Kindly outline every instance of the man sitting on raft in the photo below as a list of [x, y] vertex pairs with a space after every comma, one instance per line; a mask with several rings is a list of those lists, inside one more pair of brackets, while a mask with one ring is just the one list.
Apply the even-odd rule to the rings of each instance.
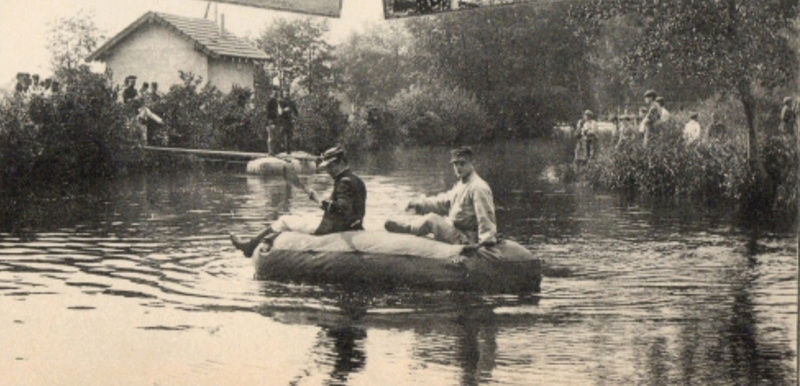
[[406, 209], [425, 216], [416, 216], [413, 220], [406, 222], [396, 219], [386, 220], [385, 227], [388, 232], [413, 234], [419, 236], [430, 234], [437, 240], [453, 244], [465, 244], [473, 247], [490, 246], [497, 244], [495, 212], [491, 188], [474, 170], [472, 149], [468, 147], [461, 147], [451, 151], [451, 161], [455, 174], [459, 180], [450, 191], [431, 197], [410, 201]]
[[363, 220], [365, 213], [366, 189], [362, 180], [350, 171], [344, 151], [339, 147], [334, 147], [324, 152], [321, 156], [321, 162], [318, 167], [324, 169], [334, 180], [334, 189], [329, 199], [320, 201], [315, 191], [308, 190], [309, 197], [314, 201], [320, 203], [320, 207], [324, 212], [321, 222], [310, 222], [308, 218], [288, 215], [281, 216], [266, 229], [252, 239], [246, 240], [231, 234], [231, 239], [235, 247], [242, 251], [246, 257], [251, 257], [256, 248], [265, 240], [269, 242], [275, 238], [282, 231], [292, 231], [320, 235], [353, 230], [363, 230]]

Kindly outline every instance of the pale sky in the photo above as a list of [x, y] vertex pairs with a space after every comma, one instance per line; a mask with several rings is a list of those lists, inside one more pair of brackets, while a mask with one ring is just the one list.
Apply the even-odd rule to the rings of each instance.
[[[199, 0], [0, 0], [0, 88], [13, 84], [16, 72], [38, 73], [44, 77], [50, 74], [49, 55], [46, 49], [48, 26], [58, 18], [74, 15], [80, 9], [94, 13], [96, 25], [110, 38], [147, 11], [158, 11], [192, 17], [203, 17], [207, 2]], [[340, 19], [329, 18], [330, 33], [327, 39], [332, 43], [341, 42], [350, 32], [361, 30], [367, 25], [383, 23], [382, 0], [343, 0], [342, 14]], [[295, 14], [226, 4], [217, 4], [219, 14], [224, 12], [226, 29], [242, 37], [254, 37], [275, 17], [292, 18]]]

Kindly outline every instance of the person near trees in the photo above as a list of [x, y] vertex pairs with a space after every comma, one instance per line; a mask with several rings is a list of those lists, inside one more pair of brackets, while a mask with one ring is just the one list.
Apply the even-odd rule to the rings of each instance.
[[266, 105], [267, 122], [266, 126], [267, 134], [267, 145], [269, 154], [273, 154], [274, 148], [274, 142], [276, 139], [276, 129], [280, 112], [280, 107], [277, 95], [277, 91], [274, 89], [270, 89]]
[[697, 112], [691, 112], [689, 121], [684, 125], [683, 133], [683, 137], [686, 143], [692, 143], [698, 140], [701, 136], [701, 126], [697, 120], [699, 116]]
[[246, 257], [250, 257], [263, 241], [271, 242], [280, 232], [291, 231], [320, 235], [357, 230], [363, 230], [363, 219], [365, 215], [366, 196], [367, 192], [364, 182], [350, 170], [344, 150], [338, 145], [327, 150], [321, 155], [319, 167], [325, 170], [334, 180], [334, 188], [328, 200], [321, 200], [315, 191], [309, 190], [309, 197], [314, 201], [320, 204], [323, 214], [321, 221], [314, 218], [286, 215], [280, 217], [258, 235], [250, 239], [243, 238], [230, 234], [231, 240], [235, 247], [243, 252]]
[[458, 181], [452, 189], [438, 195], [417, 200], [411, 200], [405, 209], [414, 211], [419, 215], [408, 221], [401, 219], [390, 219], [385, 222], [384, 226], [387, 231], [395, 233], [405, 233], [420, 236], [431, 234], [436, 240], [453, 244], [463, 244], [475, 248], [482, 246], [491, 246], [497, 243], [497, 234], [494, 202], [491, 188], [477, 173], [473, 164], [473, 150], [469, 147], [460, 147], [452, 150], [450, 162]]
[[661, 122], [665, 122], [669, 120], [671, 115], [667, 108], [665, 106], [665, 100], [663, 96], [657, 96], [655, 100], [656, 104], [658, 105], [660, 109], [659, 114], [659, 121]]
[[575, 155], [574, 160], [577, 165], [581, 166], [586, 164], [594, 155], [596, 151], [597, 141], [597, 124], [594, 113], [590, 110], [586, 110], [583, 114], [582, 119], [578, 121], [577, 131], [576, 135], [577, 141], [575, 149]]
[[721, 140], [725, 137], [726, 133], [726, 129], [725, 125], [721, 122], [721, 118], [717, 112], [712, 112], [712, 122], [709, 126], [705, 136], [707, 140]]
[[782, 134], [789, 134], [794, 135], [795, 127], [797, 120], [797, 113], [793, 107], [793, 99], [790, 97], [785, 97], [783, 100], [783, 106], [780, 115], [779, 132]]
[[139, 91], [139, 94], [143, 99], [148, 98], [149, 90], [149, 83], [147, 82], [143, 82]]
[[647, 146], [655, 131], [655, 124], [661, 120], [661, 108], [656, 101], [657, 95], [654, 90], [647, 90], [644, 95], [645, 102], [648, 106], [647, 109], [648, 109], [642, 122], [642, 126], [644, 134], [643, 143], [646, 147]]
[[294, 122], [298, 112], [296, 105], [293, 100], [287, 97], [280, 100], [279, 120], [282, 128], [284, 143], [284, 150], [287, 154], [291, 152], [293, 140]]
[[136, 76], [130, 75], [125, 78], [125, 87], [122, 94], [123, 102], [127, 104], [137, 98], [138, 93], [135, 87], [136, 80]]

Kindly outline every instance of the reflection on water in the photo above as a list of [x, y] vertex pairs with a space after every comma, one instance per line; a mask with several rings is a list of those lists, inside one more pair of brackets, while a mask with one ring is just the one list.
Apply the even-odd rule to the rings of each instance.
[[[796, 238], [779, 232], [762, 235], [755, 248], [747, 246], [752, 233], [733, 225], [729, 212], [647, 206], [561, 184], [548, 178], [544, 167], [559, 156], [559, 149], [549, 144], [512, 144], [479, 149], [479, 172], [494, 188], [500, 231], [522, 242], [548, 263], [541, 293], [524, 297], [436, 292], [356, 293], [332, 287], [254, 281], [252, 265], [229, 246], [226, 232], [254, 233], [283, 213], [316, 213], [317, 209], [304, 195], [281, 180], [247, 176], [229, 169], [142, 176], [98, 185], [90, 194], [64, 200], [30, 202], [18, 208], [3, 208], [0, 235], [0, 320], [0, 371], [10, 384], [109, 383], [103, 373], [124, 384], [368, 384], [589, 383], [618, 384], [794, 384], [796, 380]], [[401, 211], [409, 198], [442, 190], [454, 182], [445, 149], [419, 149], [363, 156], [356, 168], [369, 188], [366, 228], [379, 229], [385, 216]], [[330, 189], [330, 179], [322, 174], [302, 177], [317, 190]]]

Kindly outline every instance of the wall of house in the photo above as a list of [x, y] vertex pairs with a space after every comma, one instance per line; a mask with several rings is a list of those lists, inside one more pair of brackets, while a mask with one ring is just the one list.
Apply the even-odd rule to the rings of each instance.
[[229, 58], [217, 58], [219, 59], [208, 58], [209, 78], [210, 83], [225, 93], [229, 92], [234, 85], [252, 89], [254, 88], [254, 65], [250, 62], [238, 62], [234, 61]]
[[181, 83], [178, 70], [190, 72], [203, 77], [204, 82], [208, 81], [209, 60], [203, 53], [195, 49], [193, 42], [165, 26], [155, 23], [151, 23], [141, 27], [116, 45], [106, 59], [106, 68], [112, 71], [114, 84], [122, 84], [128, 75], [135, 75], [137, 79], [137, 89], [145, 82], [157, 82], [160, 92], [167, 92], [170, 86]]

